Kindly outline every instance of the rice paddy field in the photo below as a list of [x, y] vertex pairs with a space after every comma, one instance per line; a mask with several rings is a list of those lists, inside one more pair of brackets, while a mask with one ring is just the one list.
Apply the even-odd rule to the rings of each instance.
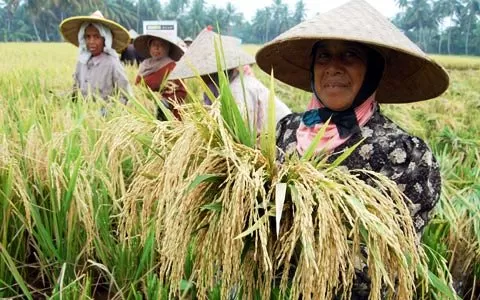
[[[353, 248], [365, 242], [373, 259], [369, 260], [373, 290], [379, 291], [386, 286], [392, 299], [479, 299], [480, 288], [480, 57], [433, 57], [449, 71], [451, 83], [447, 92], [436, 99], [408, 105], [382, 105], [383, 112], [407, 131], [424, 139], [432, 149], [441, 166], [442, 180], [441, 198], [423, 235], [421, 251], [414, 251], [416, 241], [411, 232], [395, 230], [409, 227], [409, 221], [396, 221], [395, 215], [405, 213], [401, 207], [394, 210], [390, 204], [400, 199], [391, 185], [382, 195], [344, 171], [319, 161], [311, 164], [301, 160], [288, 161], [282, 168], [275, 165], [274, 126], [256, 142], [256, 136], [235, 122], [237, 116], [220, 105], [209, 112], [194, 103], [202, 87], [196, 79], [188, 82], [192, 104], [187, 105], [185, 121], [158, 122], [155, 118], [155, 95], [141, 87], [134, 87], [135, 96], [126, 107], [112, 102], [105, 117], [98, 112], [104, 103], [71, 101], [72, 74], [75, 66], [77, 49], [68, 44], [0, 43], [0, 258], [0, 299], [279, 299], [288, 298], [321, 299], [319, 295], [334, 295], [333, 285], [347, 287], [351, 284]], [[303, 111], [309, 99], [309, 94], [270, 79], [268, 75], [254, 66], [255, 75], [295, 111]], [[278, 240], [269, 220], [275, 219], [275, 211], [286, 192], [296, 214], [283, 217]], [[310, 218], [317, 200], [328, 196], [333, 200], [321, 208], [331, 213], [323, 220]], [[302, 247], [293, 281], [288, 271], [278, 278], [277, 269], [288, 268], [298, 250], [299, 243]], [[338, 226], [336, 210], [343, 210], [353, 220], [348, 231]], [[339, 229], [323, 236], [311, 230], [315, 227]], [[385, 227], [369, 221], [373, 215], [384, 217]], [[136, 67], [128, 66], [127, 73], [132, 83], [136, 74]], [[253, 54], [259, 46], [246, 45], [244, 49]], [[376, 203], [376, 209], [364, 209], [370, 203]], [[341, 206], [354, 198], [361, 201]], [[225, 96], [221, 103], [227, 104], [232, 100]], [[372, 299], [380, 299], [380, 294], [373, 293]], [[388, 182], [379, 177], [378, 181], [388, 186]]]

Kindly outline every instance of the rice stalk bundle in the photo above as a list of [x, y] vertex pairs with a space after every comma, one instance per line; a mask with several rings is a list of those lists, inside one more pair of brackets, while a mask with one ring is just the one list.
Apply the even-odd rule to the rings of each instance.
[[[208, 112], [200, 105], [193, 105], [184, 112], [184, 121], [173, 126], [158, 126], [154, 135], [159, 143], [150, 145], [157, 152], [137, 173], [125, 198], [121, 233], [126, 238], [141, 235], [154, 224], [159, 260], [158, 273], [164, 285], [170, 287], [171, 296], [182, 296], [178, 283], [185, 279], [195, 284], [195, 294], [201, 298], [208, 298], [211, 290], [220, 289], [222, 298], [236, 292], [249, 300], [256, 295], [269, 300], [273, 288], [279, 288], [282, 294], [295, 299], [328, 299], [340, 294], [347, 299], [354, 280], [355, 266], [367, 266], [371, 282], [371, 299], [379, 299], [384, 295], [398, 299], [408, 299], [414, 296], [416, 279], [425, 280], [423, 254], [417, 247], [415, 234], [407, 206], [395, 184], [382, 175], [366, 171], [351, 172], [325, 163], [325, 160], [307, 161], [294, 156], [287, 158], [284, 164], [272, 166], [259, 148], [246, 146], [238, 142], [226, 125], [217, 105]], [[275, 210], [277, 205], [276, 190], [286, 186], [285, 201], [278, 238], [274, 229]], [[193, 271], [187, 279], [184, 266], [193, 244]], [[365, 172], [370, 178], [370, 185], [357, 178], [358, 172]]]
[[[248, 300], [257, 296], [268, 300], [276, 288], [282, 297], [312, 299], [330, 299], [336, 295], [349, 299], [356, 269], [367, 267], [371, 283], [370, 299], [390, 298], [407, 299], [414, 297], [417, 280], [426, 286], [427, 277], [423, 252], [417, 246], [417, 239], [407, 205], [394, 182], [382, 175], [360, 170], [349, 171], [337, 166], [348, 156], [348, 151], [332, 164], [327, 164], [325, 157], [310, 158], [311, 153], [306, 157], [290, 156], [281, 164], [276, 163], [273, 86], [273, 75], [271, 79], [268, 119], [265, 132], [257, 134], [241, 114], [229, 87], [229, 81], [222, 69], [221, 41], [216, 41], [216, 49], [219, 80], [218, 89], [220, 95], [211, 107], [206, 108], [191, 94], [193, 102], [182, 109], [183, 123], [172, 121], [156, 127], [151, 144], [152, 154], [146, 164], [139, 168], [123, 201], [120, 235], [127, 241], [140, 235], [146, 244], [147, 234], [153, 227], [158, 254], [158, 273], [162, 286], [168, 287], [170, 296], [183, 297], [185, 292], [179, 283], [186, 280], [194, 286], [193, 293], [201, 299], [209, 298], [213, 290], [219, 291], [222, 299], [237, 294]], [[369, 184], [357, 178], [361, 171], [369, 177]]]

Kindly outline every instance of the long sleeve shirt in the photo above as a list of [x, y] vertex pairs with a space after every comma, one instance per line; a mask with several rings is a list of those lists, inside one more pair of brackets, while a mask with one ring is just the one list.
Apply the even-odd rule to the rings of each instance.
[[122, 103], [126, 103], [128, 99], [121, 93], [125, 93], [129, 95], [133, 94], [132, 90], [123, 66], [118, 58], [102, 53], [100, 55], [90, 58], [86, 64], [78, 62], [76, 68], [74, 75], [74, 87], [76, 90], [81, 92], [84, 97], [91, 95], [98, 96], [107, 102], [109, 96], [114, 96], [117, 92], [121, 92], [120, 96], [120, 100]]
[[[236, 76], [230, 83], [231, 91], [241, 112], [246, 117], [247, 115], [251, 127], [256, 126], [257, 131], [262, 131], [267, 120], [269, 96], [270, 92], [259, 80], [252, 76], [245, 75], [247, 76], [243, 76], [243, 86], [240, 76]], [[277, 123], [285, 116], [291, 113], [291, 110], [280, 99], [275, 96], [275, 118]]]

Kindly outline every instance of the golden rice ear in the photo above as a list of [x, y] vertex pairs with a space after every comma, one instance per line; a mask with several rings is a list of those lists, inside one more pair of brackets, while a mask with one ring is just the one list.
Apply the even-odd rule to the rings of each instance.
[[[269, 172], [269, 159], [257, 149], [241, 144], [222, 117], [221, 107], [213, 105], [209, 111], [192, 106], [185, 114], [184, 123], [176, 122], [174, 127], [167, 124], [156, 127], [151, 146], [157, 152], [138, 171], [124, 200], [124, 210], [121, 214], [121, 235], [126, 239], [147, 232], [153, 221], [157, 230], [155, 237], [159, 258], [158, 270], [163, 284], [170, 286], [170, 296], [183, 294], [176, 284], [186, 277], [184, 267], [190, 252], [196, 253], [190, 262], [193, 272], [189, 273], [189, 281], [195, 282], [195, 296], [202, 297], [217, 288], [224, 296], [240, 285], [243, 297], [250, 298], [257, 294], [266, 299], [270, 298], [273, 284], [278, 286], [280, 293], [296, 299], [305, 294], [317, 299], [331, 298], [341, 290], [347, 298], [354, 281], [355, 267], [361, 260], [362, 248], [369, 256], [362, 261], [369, 267], [372, 298], [379, 299], [383, 288], [400, 300], [413, 298], [416, 282], [426, 282], [424, 253], [417, 248], [413, 224], [403, 197], [394, 183], [382, 175], [366, 172], [373, 183], [369, 186], [355, 175], [321, 161], [314, 165], [307, 160], [289, 156], [283, 165], [277, 165], [275, 172]], [[225, 94], [221, 94], [218, 105], [222, 103]]]

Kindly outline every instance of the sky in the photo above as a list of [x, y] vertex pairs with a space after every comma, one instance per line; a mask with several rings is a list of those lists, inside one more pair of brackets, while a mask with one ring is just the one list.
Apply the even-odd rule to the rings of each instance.
[[[251, 20], [257, 10], [270, 5], [274, 2], [271, 0], [229, 0], [238, 11], [243, 12], [246, 20]], [[313, 17], [317, 12], [324, 12], [341, 5], [349, 0], [304, 0], [305, 6], [306, 6], [307, 18]], [[399, 10], [394, 0], [365, 0], [368, 2], [380, 12], [388, 18], [392, 18]], [[225, 7], [228, 0], [206, 0], [207, 5], [214, 5], [218, 7]], [[293, 10], [297, 1], [298, 0], [283, 0], [284, 3], [287, 3], [291, 10]]]

